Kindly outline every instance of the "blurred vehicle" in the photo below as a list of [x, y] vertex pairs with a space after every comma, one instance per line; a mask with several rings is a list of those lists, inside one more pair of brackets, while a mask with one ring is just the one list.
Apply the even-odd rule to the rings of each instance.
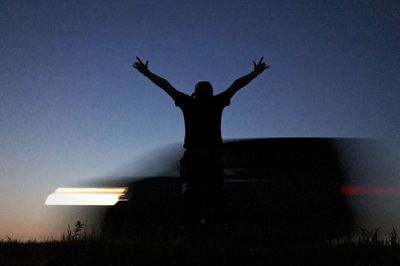
[[[269, 139], [250, 139], [224, 141], [223, 154], [225, 178], [224, 183], [224, 224], [236, 230], [246, 230], [250, 228], [256, 228], [278, 238], [328, 239], [345, 235], [351, 233], [357, 225], [361, 211], [355, 207], [354, 198], [372, 198], [397, 195], [400, 191], [398, 184], [399, 173], [396, 168], [382, 141], [367, 139], [335, 138], [271, 138]], [[179, 147], [169, 147], [170, 152], [159, 151], [146, 162], [142, 162], [145, 170], [164, 169], [156, 175], [137, 175], [126, 178], [115, 177], [78, 187], [60, 188], [48, 197], [47, 204], [54, 205], [75, 205], [68, 208], [67, 216], [75, 212], [74, 218], [94, 224], [99, 224], [103, 233], [116, 237], [126, 236], [144, 228], [173, 228], [181, 224], [183, 200], [182, 192], [183, 182], [179, 176], [179, 163], [183, 150]]]

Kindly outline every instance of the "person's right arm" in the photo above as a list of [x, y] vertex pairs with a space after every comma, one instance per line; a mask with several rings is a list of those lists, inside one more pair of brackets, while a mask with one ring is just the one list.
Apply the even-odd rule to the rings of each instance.
[[137, 58], [136, 56], [137, 60], [132, 66], [132, 67], [136, 68], [139, 72], [145, 76], [156, 85], [166, 92], [174, 101], [178, 92], [167, 80], [151, 72], [148, 68], [148, 61], [144, 64], [138, 56]]

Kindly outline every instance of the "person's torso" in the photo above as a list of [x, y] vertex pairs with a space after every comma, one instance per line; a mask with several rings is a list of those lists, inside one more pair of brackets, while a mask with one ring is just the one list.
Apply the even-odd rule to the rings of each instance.
[[221, 127], [221, 122], [223, 110], [225, 106], [215, 96], [207, 99], [191, 99], [190, 102], [181, 107], [184, 116], [185, 128], [185, 139], [184, 148], [217, 148], [222, 144]]

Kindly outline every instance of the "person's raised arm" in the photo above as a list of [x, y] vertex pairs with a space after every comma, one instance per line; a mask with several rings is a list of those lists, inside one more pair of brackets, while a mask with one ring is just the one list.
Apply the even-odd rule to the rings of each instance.
[[257, 62], [253, 61], [254, 70], [248, 74], [234, 81], [230, 87], [225, 91], [222, 93], [226, 93], [231, 97], [238, 91], [249, 83], [266, 69], [270, 67], [270, 65], [268, 65], [264, 62], [263, 61], [263, 56], [257, 64], [255, 63]]
[[136, 57], [137, 61], [131, 66], [135, 68], [139, 71], [139, 72], [145, 76], [151, 81], [163, 90], [174, 100], [176, 95], [177, 91], [167, 80], [151, 72], [148, 68], [148, 61], [144, 64], [139, 57]]

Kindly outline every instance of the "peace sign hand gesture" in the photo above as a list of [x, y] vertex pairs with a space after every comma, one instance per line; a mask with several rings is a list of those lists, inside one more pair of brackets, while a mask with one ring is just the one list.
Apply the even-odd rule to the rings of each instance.
[[137, 61], [138, 62], [136, 62], [131, 66], [135, 68], [139, 71], [139, 72], [146, 76], [147, 76], [149, 72], [148, 67], [148, 62], [147, 60], [145, 64], [144, 64], [139, 57], [136, 57]]
[[261, 74], [264, 70], [270, 67], [270, 65], [268, 65], [264, 62], [263, 61], [264, 57], [263, 59], [263, 56], [257, 64], [255, 63], [257, 62], [253, 61], [254, 71], [254, 73], [257, 75]]

